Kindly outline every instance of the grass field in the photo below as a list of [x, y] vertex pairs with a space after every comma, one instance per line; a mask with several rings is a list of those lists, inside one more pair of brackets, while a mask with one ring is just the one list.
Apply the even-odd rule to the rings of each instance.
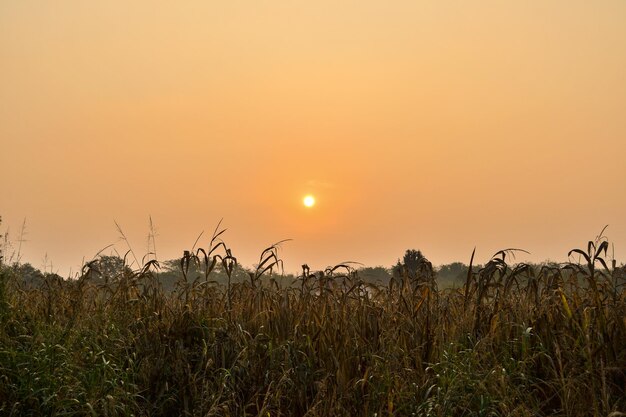
[[[437, 289], [437, 274], [427, 262], [415, 271], [406, 271], [385, 285], [365, 284], [347, 264], [313, 274], [306, 268], [292, 286], [279, 285], [272, 277], [280, 263], [274, 246], [267, 249], [248, 281], [218, 285], [211, 281], [214, 266], [230, 272], [236, 263], [227, 247], [216, 238], [208, 249], [183, 254], [179, 280], [173, 292], [165, 291], [156, 279], [157, 261], [102, 280], [93, 264], [87, 264], [76, 281], [48, 277], [40, 287], [25, 287], [11, 266], [0, 267], [0, 414], [10, 416], [96, 415], [101, 416], [416, 416], [621, 416], [626, 410], [626, 292], [623, 285], [623, 270], [605, 262], [608, 243], [603, 239], [573, 252], [582, 262], [538, 269], [523, 264], [509, 265], [510, 251], [499, 252], [481, 268], [472, 268], [462, 289]], [[191, 264], [201, 273], [189, 274]]]

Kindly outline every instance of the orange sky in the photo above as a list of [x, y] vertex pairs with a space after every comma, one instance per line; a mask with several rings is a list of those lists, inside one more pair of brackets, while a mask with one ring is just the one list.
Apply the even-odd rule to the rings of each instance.
[[[509, 2], [495, 1], [199, 1], [177, 2], [137, 1], [18, 1], [0, 3], [0, 214], [14, 241], [25, 217], [28, 230], [22, 248], [24, 259], [41, 268], [45, 254], [63, 275], [118, 238], [114, 220], [121, 225], [138, 254], [145, 254], [149, 215], [158, 229], [157, 252], [159, 259], [176, 258], [204, 229], [203, 245], [221, 217], [228, 230], [224, 238], [244, 265], [252, 265], [267, 244], [291, 237], [282, 252], [287, 270], [296, 272], [304, 261], [316, 269], [347, 260], [388, 267], [408, 248], [420, 248], [435, 264], [468, 259], [475, 245], [480, 263], [502, 247], [522, 247], [533, 254], [520, 259], [565, 261], [568, 249], [585, 245], [605, 224], [618, 261], [626, 261], [626, 2], [618, 0], [596, 2], [569, 0]], [[302, 196], [314, 193], [319, 203], [312, 210], [302, 207]]]

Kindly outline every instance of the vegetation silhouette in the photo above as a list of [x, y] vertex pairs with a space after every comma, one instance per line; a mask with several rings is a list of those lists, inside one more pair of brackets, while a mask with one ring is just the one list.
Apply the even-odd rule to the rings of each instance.
[[[510, 263], [513, 250], [500, 250], [482, 266], [457, 263], [435, 269], [420, 251], [408, 250], [391, 272], [384, 267], [355, 269], [352, 264], [342, 264], [314, 272], [304, 264], [301, 276], [287, 278], [279, 273], [281, 264], [275, 244], [264, 250], [254, 270], [242, 269], [217, 230], [207, 247], [185, 251], [181, 259], [159, 263], [154, 258], [133, 269], [124, 258], [101, 256], [86, 264], [77, 279], [68, 280], [18, 264], [0, 264], [0, 410], [3, 415], [106, 415], [169, 416], [173, 415], [334, 416], [408, 415], [427, 416], [491, 415], [540, 416], [620, 415], [626, 408], [626, 311], [625, 268], [607, 257], [608, 240], [601, 235], [582, 249], [572, 249], [567, 263], [538, 265]], [[438, 282], [440, 276], [452, 277], [453, 285], [444, 287]]]

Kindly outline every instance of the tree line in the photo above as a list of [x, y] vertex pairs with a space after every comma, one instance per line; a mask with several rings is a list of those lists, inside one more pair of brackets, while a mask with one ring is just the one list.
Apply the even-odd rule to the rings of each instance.
[[[400, 259], [392, 266], [365, 266], [353, 269], [354, 275], [364, 282], [386, 286], [392, 278], [399, 279], [405, 277], [411, 280], [422, 279], [430, 279], [440, 287], [460, 287], [465, 283], [470, 267], [462, 262], [454, 262], [434, 267], [420, 250], [408, 249]], [[155, 277], [165, 291], [173, 291], [184, 274], [187, 281], [206, 279], [205, 266], [199, 262], [183, 263], [181, 259], [171, 259], [156, 264]], [[84, 266], [89, 269], [89, 279], [97, 283], [108, 284], [132, 275], [133, 271], [124, 258], [117, 255], [101, 255]], [[43, 272], [28, 263], [3, 264], [0, 257], [0, 267], [11, 271], [19, 280], [21, 284], [30, 287], [38, 287], [44, 285], [46, 281], [65, 279], [56, 273], [50, 272]], [[208, 275], [208, 281], [218, 285], [226, 285], [229, 280], [233, 283], [249, 280], [253, 270], [237, 264], [229, 274], [219, 262]], [[295, 285], [299, 276], [291, 273], [274, 272], [268, 275], [282, 286]], [[551, 263], [530, 264], [538, 269]], [[474, 273], [481, 269], [483, 265], [472, 265]]]

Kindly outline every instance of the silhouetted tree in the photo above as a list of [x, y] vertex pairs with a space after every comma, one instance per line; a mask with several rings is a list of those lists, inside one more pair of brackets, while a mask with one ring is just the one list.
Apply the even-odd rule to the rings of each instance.
[[39, 287], [43, 284], [44, 280], [44, 274], [39, 270], [34, 267], [29, 263], [19, 264], [15, 263], [15, 264], [11, 266], [11, 273], [16, 277], [18, 282], [23, 286], [29, 288], [34, 288]]
[[115, 255], [100, 255], [95, 261], [91, 263], [91, 268], [94, 274], [91, 278], [102, 279], [106, 282], [119, 280], [124, 274], [130, 275], [132, 271], [130, 267], [126, 265], [124, 259]]
[[373, 283], [380, 283], [387, 284], [391, 276], [390, 272], [388, 269], [381, 266], [375, 267], [365, 267], [358, 270], [358, 275], [363, 281]]
[[434, 278], [432, 263], [424, 256], [420, 250], [410, 249], [404, 253], [402, 261], [398, 260], [397, 264], [393, 268], [393, 272], [394, 276], [399, 277], [407, 276], [412, 282], [417, 281], [432, 281]]
[[442, 279], [450, 282], [456, 284], [464, 283], [467, 277], [469, 267], [461, 262], [454, 262], [446, 265], [442, 265], [437, 272], [437, 276]]

